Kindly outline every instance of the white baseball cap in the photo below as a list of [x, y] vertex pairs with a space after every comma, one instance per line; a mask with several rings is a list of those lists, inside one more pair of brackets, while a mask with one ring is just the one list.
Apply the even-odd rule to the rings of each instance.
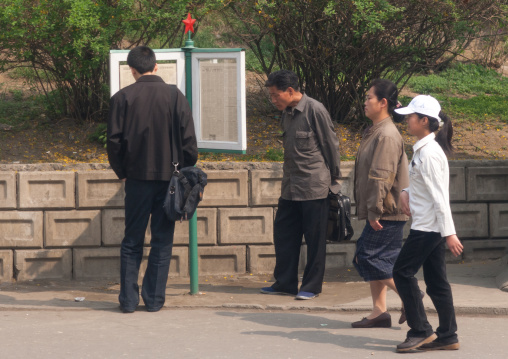
[[408, 106], [406, 107], [395, 109], [395, 112], [402, 115], [407, 115], [411, 114], [416, 113], [432, 117], [438, 120], [441, 126], [443, 122], [439, 116], [441, 109], [440, 103], [433, 97], [428, 95], [418, 95], [412, 99]]

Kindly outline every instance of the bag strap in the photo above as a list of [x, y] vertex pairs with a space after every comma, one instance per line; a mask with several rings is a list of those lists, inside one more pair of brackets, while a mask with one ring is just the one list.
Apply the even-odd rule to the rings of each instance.
[[177, 117], [175, 113], [176, 105], [176, 87], [170, 86], [170, 94], [174, 102], [173, 108], [172, 125], [172, 136], [171, 140], [172, 146], [172, 163], [175, 168], [175, 172], [178, 172], [178, 168], [179, 162], [178, 158], [177, 139], [181, 142], [179, 128], [178, 121]]

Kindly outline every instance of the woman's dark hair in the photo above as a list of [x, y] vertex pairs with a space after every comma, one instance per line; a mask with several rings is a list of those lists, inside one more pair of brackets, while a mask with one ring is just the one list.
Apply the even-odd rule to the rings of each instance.
[[397, 107], [401, 107], [398, 101], [398, 91], [397, 87], [394, 83], [389, 80], [381, 79], [376, 79], [370, 84], [369, 89], [374, 87], [374, 92], [379, 102], [383, 99], [383, 98], [387, 100], [388, 106], [388, 112], [392, 117], [395, 122], [399, 123], [404, 120], [405, 116], [395, 113], [394, 111]]
[[156, 63], [156, 57], [154, 51], [150, 48], [146, 46], [138, 46], [130, 51], [127, 57], [127, 62], [129, 66], [135, 69], [138, 73], [142, 75], [148, 72], [152, 72], [154, 70]]
[[265, 83], [265, 87], [270, 87], [275, 86], [278, 90], [282, 91], [286, 91], [288, 87], [292, 87], [295, 91], [299, 91], [299, 83], [298, 76], [294, 72], [287, 70], [282, 70], [276, 71], [270, 74], [266, 82]]
[[[439, 114], [439, 116], [443, 122], [443, 124], [441, 128], [437, 134], [435, 139], [442, 148], [446, 155], [451, 155], [454, 149], [451, 142], [453, 135], [453, 127], [451, 121], [448, 116], [441, 111]], [[427, 117], [429, 122], [429, 129], [432, 133], [439, 129], [439, 122], [436, 118], [421, 114], [417, 113], [418, 116], [421, 120], [423, 117]]]

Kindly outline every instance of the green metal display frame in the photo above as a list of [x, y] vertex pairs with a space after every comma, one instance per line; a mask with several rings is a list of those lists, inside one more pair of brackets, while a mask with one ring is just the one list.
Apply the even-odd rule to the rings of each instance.
[[[194, 295], [199, 293], [199, 279], [198, 256], [197, 223], [197, 213], [196, 212], [189, 221], [189, 265], [190, 287], [190, 294]], [[186, 40], [185, 45], [182, 49], [185, 53], [186, 96], [192, 110], [193, 103], [192, 84], [192, 53], [201, 53], [240, 52], [245, 50], [241, 48], [219, 49], [195, 48], [193, 40], [191, 38], [191, 32], [189, 31], [188, 39]], [[246, 154], [246, 150], [226, 150], [199, 148], [198, 152], [223, 153], [242, 154]]]

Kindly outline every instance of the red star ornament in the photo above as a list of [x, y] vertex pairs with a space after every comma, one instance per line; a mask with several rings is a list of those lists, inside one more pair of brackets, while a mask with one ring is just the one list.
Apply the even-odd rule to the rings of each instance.
[[191, 18], [191, 14], [189, 12], [188, 15], [187, 19], [181, 21], [185, 24], [185, 29], [184, 33], [185, 35], [188, 31], [192, 31], [190, 32], [194, 33], [194, 28], [193, 26], [196, 20]]

